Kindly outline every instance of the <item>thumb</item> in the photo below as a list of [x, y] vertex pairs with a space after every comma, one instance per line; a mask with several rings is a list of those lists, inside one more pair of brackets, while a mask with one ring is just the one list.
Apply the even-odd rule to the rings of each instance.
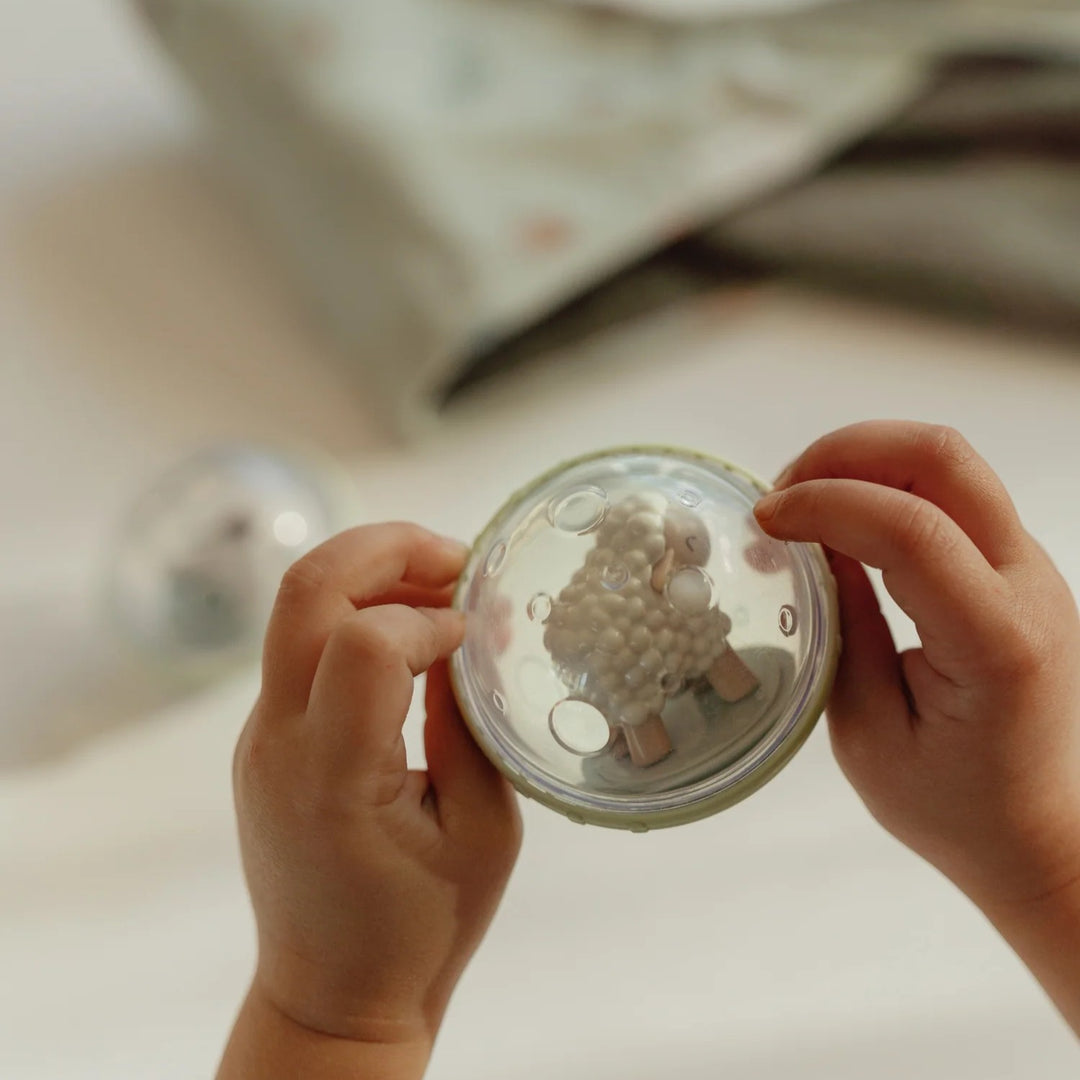
[[911, 713], [905, 690], [900, 661], [891, 634], [869, 577], [861, 564], [846, 556], [830, 551], [829, 560], [837, 583], [843, 651], [827, 709], [830, 737], [838, 762], [852, 781], [859, 786], [852, 772], [864, 773], [858, 766], [861, 760], [882, 758], [898, 748], [898, 741], [909, 734]]
[[452, 692], [446, 661], [440, 661], [432, 666], [427, 675], [425, 702], [427, 715], [424, 734], [429, 780], [435, 792], [441, 821], [449, 835], [465, 840], [494, 840], [504, 847], [509, 846], [515, 856], [520, 845], [521, 823], [516, 798], [510, 784], [487, 758], [475, 742], [462, 717]]

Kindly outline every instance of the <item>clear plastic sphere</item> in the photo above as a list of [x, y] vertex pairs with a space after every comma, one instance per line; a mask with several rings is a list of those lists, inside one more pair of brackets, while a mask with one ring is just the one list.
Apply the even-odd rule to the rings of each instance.
[[171, 469], [137, 499], [127, 517], [114, 548], [108, 580], [108, 602], [122, 635], [155, 659], [197, 675], [256, 655], [282, 575], [292, 562], [343, 526], [347, 502], [346, 487], [332, 465], [311, 458], [238, 445], [209, 449]]
[[742, 470], [696, 453], [655, 448], [612, 450], [569, 463], [535, 481], [500, 511], [478, 540], [456, 600], [467, 617], [466, 641], [451, 661], [455, 690], [466, 719], [482, 748], [522, 791], [578, 821], [641, 830], [698, 819], [738, 801], [776, 773], [805, 739], [822, 709], [834, 674], [839, 646], [834, 582], [820, 547], [774, 541], [759, 529], [751, 509], [766, 487]]

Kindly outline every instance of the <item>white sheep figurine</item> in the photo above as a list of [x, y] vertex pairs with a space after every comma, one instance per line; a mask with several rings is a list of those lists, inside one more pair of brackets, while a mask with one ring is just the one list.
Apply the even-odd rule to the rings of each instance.
[[666, 701], [695, 679], [706, 678], [723, 701], [739, 701], [758, 688], [758, 680], [726, 641], [732, 622], [713, 602], [711, 582], [703, 570], [711, 549], [707, 528], [699, 516], [656, 495], [633, 495], [613, 505], [595, 534], [595, 546], [554, 602], [545, 628], [544, 643], [562, 680], [576, 697], [599, 709], [614, 731], [613, 749], [641, 768], [658, 762], [670, 753], [673, 747], [660, 715]]

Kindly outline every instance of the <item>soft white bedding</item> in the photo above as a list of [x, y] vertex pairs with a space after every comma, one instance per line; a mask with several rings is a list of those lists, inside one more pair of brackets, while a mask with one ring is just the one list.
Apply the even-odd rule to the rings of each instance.
[[[0, 10], [0, 182], [0, 423], [8, 450], [0, 464], [6, 527], [0, 531], [0, 736], [28, 740], [26, 723], [113, 728], [48, 762], [0, 776], [0, 1076], [14, 1080], [185, 1080], [210, 1074], [252, 962], [252, 932], [236, 860], [228, 783], [231, 745], [256, 687], [253, 672], [181, 702], [134, 701], [106, 683], [91, 599], [113, 517], [140, 480], [177, 454], [213, 438], [291, 435], [319, 443], [347, 461], [370, 520], [408, 516], [465, 536], [476, 530], [509, 489], [564, 454], [643, 437], [705, 447], [768, 474], [822, 431], [870, 415], [916, 416], [958, 425], [1005, 476], [1027, 521], [1080, 590], [1080, 350], [779, 290], [709, 300], [687, 314], [697, 331], [676, 350], [662, 323], [597, 349], [586, 367], [569, 358], [478, 390], [423, 447], [394, 448], [339, 375], [259, 245], [190, 148], [184, 108], [120, 12], [111, 4], [57, 0]], [[641, 837], [579, 828], [530, 804], [524, 855], [496, 926], [460, 988], [431, 1069], [432, 1080], [715, 1078], [830, 1080], [1067, 1078], [1080, 1068], [1076, 1044], [1026, 973], [962, 897], [877, 829], [838, 775], [822, 728], [777, 782], [725, 815], [685, 829]], [[68, 702], [63, 712], [34, 711], [46, 689]]]

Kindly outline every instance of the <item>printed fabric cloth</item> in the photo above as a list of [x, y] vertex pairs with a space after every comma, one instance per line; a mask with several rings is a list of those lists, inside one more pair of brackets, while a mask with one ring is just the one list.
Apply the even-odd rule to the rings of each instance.
[[991, 314], [1080, 324], [1080, 154], [1080, 5], [1074, 0], [460, 0], [139, 0], [161, 40], [207, 104], [228, 161], [284, 248], [302, 285], [344, 345], [343, 353], [381, 410], [405, 433], [427, 424], [454, 389], [491, 370], [511, 368], [521, 354], [565, 345], [747, 267], [786, 269]]

